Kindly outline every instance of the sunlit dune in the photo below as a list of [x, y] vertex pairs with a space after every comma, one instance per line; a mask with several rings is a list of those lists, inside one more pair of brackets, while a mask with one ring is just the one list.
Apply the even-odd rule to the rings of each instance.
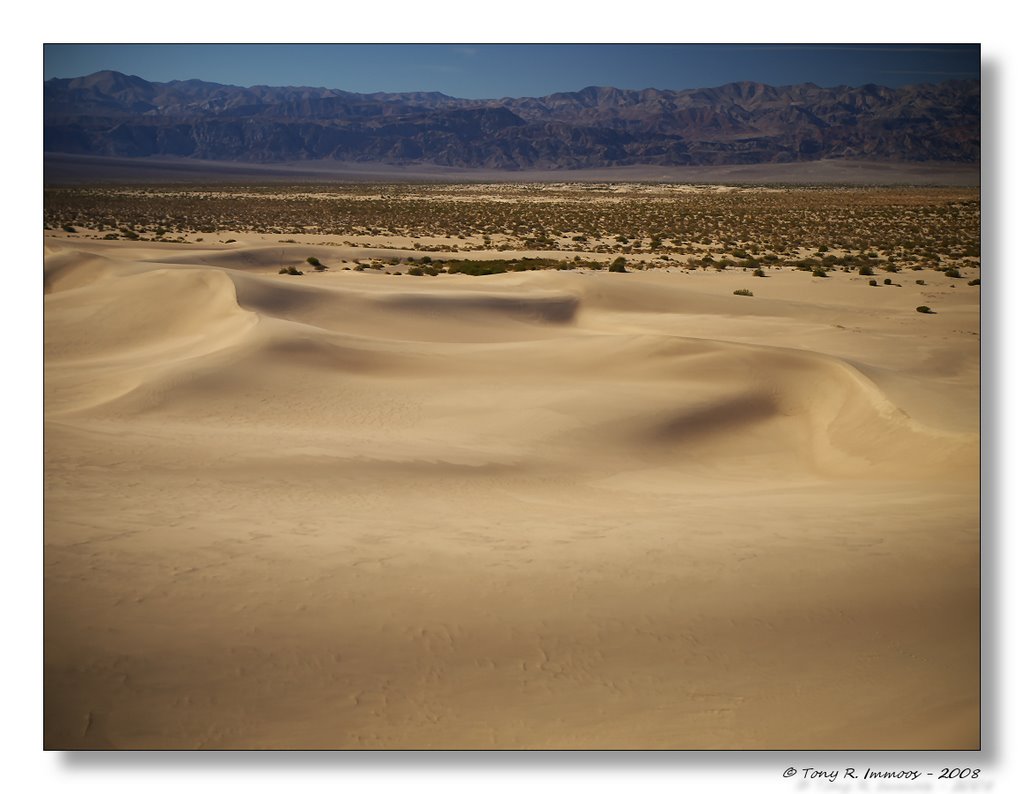
[[[742, 270], [555, 270], [414, 278], [339, 269], [296, 277], [278, 274], [282, 245], [241, 235], [235, 248], [66, 239], [47, 237], [45, 297], [46, 745], [52, 748], [737, 748], [972, 749], [979, 744], [979, 291], [929, 274], [894, 273], [902, 288], [871, 288], [854, 272], [825, 277], [780, 267], [761, 280]], [[308, 247], [327, 262], [339, 249]]]

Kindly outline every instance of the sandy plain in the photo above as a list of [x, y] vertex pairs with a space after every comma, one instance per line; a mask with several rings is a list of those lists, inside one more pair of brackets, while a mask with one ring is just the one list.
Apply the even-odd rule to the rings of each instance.
[[[88, 239], [48, 230], [45, 240], [45, 744], [51, 748], [377, 748], [972, 749], [979, 744], [979, 289], [936, 272], [903, 270], [890, 278], [901, 286], [871, 288], [857, 272], [818, 277], [782, 266], [757, 279], [745, 270], [542, 271], [412, 278], [339, 268], [378, 251], [239, 233], [233, 246]], [[280, 262], [314, 255], [330, 269], [298, 278], [278, 274]]]

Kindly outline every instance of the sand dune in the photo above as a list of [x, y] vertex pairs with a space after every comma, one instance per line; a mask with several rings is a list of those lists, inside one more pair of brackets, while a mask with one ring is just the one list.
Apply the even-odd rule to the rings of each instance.
[[[978, 294], [941, 285], [870, 290], [853, 276], [774, 271], [751, 299], [732, 295], [750, 276], [731, 272], [535, 272], [427, 278], [335, 271], [296, 278], [276, 274], [281, 248], [253, 246], [225, 251], [50, 239], [46, 250], [46, 742], [48, 747], [970, 748], [978, 745]], [[936, 315], [913, 312], [926, 296]]]

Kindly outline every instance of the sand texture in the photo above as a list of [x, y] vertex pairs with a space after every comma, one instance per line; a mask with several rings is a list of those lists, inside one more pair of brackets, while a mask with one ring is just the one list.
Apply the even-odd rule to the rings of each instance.
[[855, 274], [773, 270], [765, 280], [732, 270], [552, 271], [412, 278], [368, 270], [278, 275], [281, 245], [243, 239], [232, 249], [49, 237], [45, 246], [45, 746], [52, 748], [976, 748], [979, 741], [979, 290], [930, 272], [893, 274], [903, 288], [870, 288]]

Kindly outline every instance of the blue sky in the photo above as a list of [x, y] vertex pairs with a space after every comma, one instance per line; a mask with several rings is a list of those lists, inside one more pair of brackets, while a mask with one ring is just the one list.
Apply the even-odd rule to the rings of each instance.
[[396, 44], [392, 45], [236, 44], [53, 44], [44, 46], [44, 77], [77, 77], [107, 68], [155, 81], [192, 78], [237, 85], [295, 85], [320, 86], [358, 92], [438, 91], [463, 98], [497, 98], [505, 96], [538, 96], [600, 84], [635, 89], [645, 88], [680, 89], [715, 86], [746, 79], [776, 85], [810, 82], [823, 86], [877, 84], [893, 86], [980, 76], [980, 50], [977, 45], [907, 44], [670, 45], [666, 44]]

